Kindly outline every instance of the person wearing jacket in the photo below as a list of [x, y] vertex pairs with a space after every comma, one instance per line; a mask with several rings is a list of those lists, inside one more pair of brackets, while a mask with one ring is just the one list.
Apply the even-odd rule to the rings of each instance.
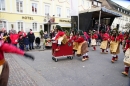
[[24, 44], [27, 51], [29, 51], [29, 46], [28, 48], [29, 44], [29, 41], [28, 36], [25, 36], [24, 40]]
[[100, 49], [102, 49], [101, 53], [105, 53], [104, 51], [105, 49], [107, 54], [108, 53], [107, 46], [108, 48], [109, 35], [104, 31], [106, 30], [102, 30], [102, 40], [101, 44]]
[[79, 35], [78, 39], [77, 39], [74, 41], [78, 43], [77, 54], [77, 56], [83, 56], [82, 61], [88, 60], [89, 58], [87, 53], [88, 51], [88, 45], [86, 41], [84, 36], [83, 31], [80, 30], [78, 33]]
[[10, 35], [11, 44], [12, 44], [17, 47], [18, 40], [19, 36], [14, 29], [13, 31]]
[[34, 57], [32, 55], [28, 54], [16, 47], [10, 44], [6, 43], [5, 44], [3, 40], [0, 40], [0, 86], [7, 86], [8, 82], [9, 74], [9, 66], [7, 61], [5, 60], [4, 53], [11, 53], [18, 54], [22, 56], [24, 56], [33, 60], [34, 60]]
[[19, 46], [20, 49], [23, 50], [24, 50], [24, 40], [23, 35], [20, 35], [18, 40]]
[[30, 29], [30, 32], [28, 34], [29, 42], [29, 46], [30, 50], [34, 49], [33, 42], [34, 44], [35, 37], [34, 32], [33, 34], [32, 29]]
[[59, 51], [60, 49], [61, 43], [64, 44], [66, 44], [68, 41], [67, 37], [65, 33], [65, 31], [64, 33], [61, 27], [62, 26], [57, 25], [56, 24], [56, 28], [58, 32], [55, 37], [51, 38], [54, 40], [57, 40], [58, 41], [58, 45], [55, 51]]

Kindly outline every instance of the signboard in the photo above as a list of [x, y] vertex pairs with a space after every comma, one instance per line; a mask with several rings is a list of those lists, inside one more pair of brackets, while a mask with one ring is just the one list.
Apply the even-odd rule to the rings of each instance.
[[34, 20], [33, 17], [26, 16], [22, 16], [22, 19], [30, 20]]

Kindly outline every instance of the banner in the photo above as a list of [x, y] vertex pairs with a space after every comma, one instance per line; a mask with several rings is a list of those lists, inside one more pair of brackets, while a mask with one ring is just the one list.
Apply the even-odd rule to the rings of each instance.
[[73, 16], [78, 16], [78, 0], [71, 0], [71, 4], [70, 15]]

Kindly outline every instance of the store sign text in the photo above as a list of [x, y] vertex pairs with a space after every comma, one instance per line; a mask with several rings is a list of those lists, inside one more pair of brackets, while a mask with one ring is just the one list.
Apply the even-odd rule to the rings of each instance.
[[26, 16], [22, 16], [22, 19], [34, 20], [33, 17]]
[[72, 22], [69, 20], [60, 20], [60, 22]]

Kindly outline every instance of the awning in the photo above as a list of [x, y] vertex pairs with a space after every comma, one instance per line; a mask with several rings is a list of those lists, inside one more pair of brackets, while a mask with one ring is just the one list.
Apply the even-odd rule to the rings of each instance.
[[117, 17], [121, 17], [123, 16], [119, 13], [108, 9], [104, 7], [96, 7], [98, 8], [94, 8], [87, 10], [79, 12], [82, 14], [83, 13], [92, 12], [93, 14], [93, 16], [92, 17], [96, 19], [100, 18], [99, 17], [100, 10], [101, 12], [101, 18], [106, 18]]
[[104, 7], [103, 7], [100, 9], [104, 12], [112, 14], [118, 17], [122, 17], [122, 15], [118, 13], [108, 9]]
[[62, 27], [71, 27], [71, 24], [57, 24], [60, 25]]

